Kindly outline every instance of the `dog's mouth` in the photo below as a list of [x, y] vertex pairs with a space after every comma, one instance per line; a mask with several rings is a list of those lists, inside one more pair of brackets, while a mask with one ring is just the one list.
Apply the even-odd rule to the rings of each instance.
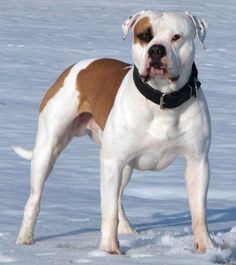
[[141, 78], [143, 82], [148, 82], [151, 78], [156, 77], [160, 78], [161, 79], [167, 79], [171, 81], [169, 82], [175, 83], [178, 81], [179, 77], [179, 75], [173, 75], [171, 70], [168, 66], [168, 65], [163, 63], [159, 61], [150, 61], [147, 67], [146, 66], [145, 74], [141, 74]]

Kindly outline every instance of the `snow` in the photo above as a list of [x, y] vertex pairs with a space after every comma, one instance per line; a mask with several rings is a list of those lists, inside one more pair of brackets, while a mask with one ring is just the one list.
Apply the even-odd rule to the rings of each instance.
[[[0, 207], [0, 264], [64, 264], [145, 264], [182, 265], [236, 264], [236, 205], [235, 192], [236, 152], [235, 123], [236, 105], [236, 36], [235, 32], [236, 24], [236, 4], [234, 0], [216, 1], [158, 0], [141, 1], [77, 0], [37, 0], [33, 1], [27, 0], [2, 0], [0, 6], [1, 39], [0, 44]], [[12, 146], [17, 144], [29, 149], [33, 147], [36, 133], [38, 108], [42, 96], [61, 71], [71, 64], [83, 59], [94, 57], [111, 57], [131, 62], [130, 49], [131, 36], [123, 42], [121, 26], [124, 20], [132, 14], [144, 8], [156, 10], [189, 10], [194, 14], [205, 18], [209, 24], [209, 31], [206, 41], [206, 51], [196, 42], [196, 60], [202, 85], [210, 108], [212, 123], [212, 143], [210, 155], [211, 169], [211, 179], [208, 203], [208, 221], [211, 235], [218, 244], [218, 248], [210, 251], [203, 255], [199, 255], [194, 248], [191, 230], [191, 223], [183, 175], [185, 163], [181, 157], [169, 168], [160, 172], [135, 172], [125, 194], [125, 209], [131, 222], [137, 230], [139, 234], [120, 236], [122, 256], [112, 256], [97, 249], [100, 236], [99, 177], [99, 148], [86, 138], [74, 139], [58, 160], [54, 170], [47, 183], [42, 200], [41, 210], [36, 229], [35, 244], [31, 246], [16, 246], [15, 241], [21, 225], [23, 211], [29, 192], [29, 162], [19, 158], [13, 153]]]

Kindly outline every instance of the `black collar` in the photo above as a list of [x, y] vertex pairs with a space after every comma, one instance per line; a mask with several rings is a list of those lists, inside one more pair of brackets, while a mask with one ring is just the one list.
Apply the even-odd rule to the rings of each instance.
[[133, 74], [133, 78], [136, 86], [137, 88], [143, 96], [155, 103], [159, 105], [161, 109], [166, 108], [175, 108], [179, 106], [185, 102], [193, 96], [197, 97], [197, 88], [198, 90], [201, 84], [199, 80], [198, 82], [198, 71], [196, 67], [195, 63], [193, 63], [192, 68], [192, 72], [188, 83], [186, 83], [184, 87], [183, 87], [177, 91], [166, 94], [154, 89], [154, 88], [149, 85], [148, 84], [143, 82], [136, 66], [134, 66]]

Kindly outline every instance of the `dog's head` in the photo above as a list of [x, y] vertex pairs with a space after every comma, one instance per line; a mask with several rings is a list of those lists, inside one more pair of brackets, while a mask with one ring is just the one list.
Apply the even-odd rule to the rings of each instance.
[[[128, 33], [130, 29], [133, 29], [133, 40], [132, 53], [134, 62], [144, 80], [157, 79], [165, 81], [174, 84], [176, 83], [185, 77], [190, 75], [195, 54], [194, 41], [196, 35], [203, 45], [206, 34], [207, 25], [204, 20], [199, 19], [188, 12], [182, 13], [178, 12], [162, 13], [157, 13], [150, 11], [140, 11], [126, 20], [122, 27], [125, 37]], [[182, 80], [183, 83], [189, 80]]]

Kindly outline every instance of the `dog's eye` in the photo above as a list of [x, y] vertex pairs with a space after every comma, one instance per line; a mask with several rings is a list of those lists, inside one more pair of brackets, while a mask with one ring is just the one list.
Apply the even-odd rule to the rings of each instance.
[[152, 29], [149, 29], [145, 32], [141, 33], [137, 35], [137, 38], [141, 40], [142, 41], [146, 42], [147, 43], [151, 41], [153, 37], [151, 30]]
[[172, 38], [173, 43], [174, 42], [180, 39], [182, 37], [178, 34], [175, 34]]

